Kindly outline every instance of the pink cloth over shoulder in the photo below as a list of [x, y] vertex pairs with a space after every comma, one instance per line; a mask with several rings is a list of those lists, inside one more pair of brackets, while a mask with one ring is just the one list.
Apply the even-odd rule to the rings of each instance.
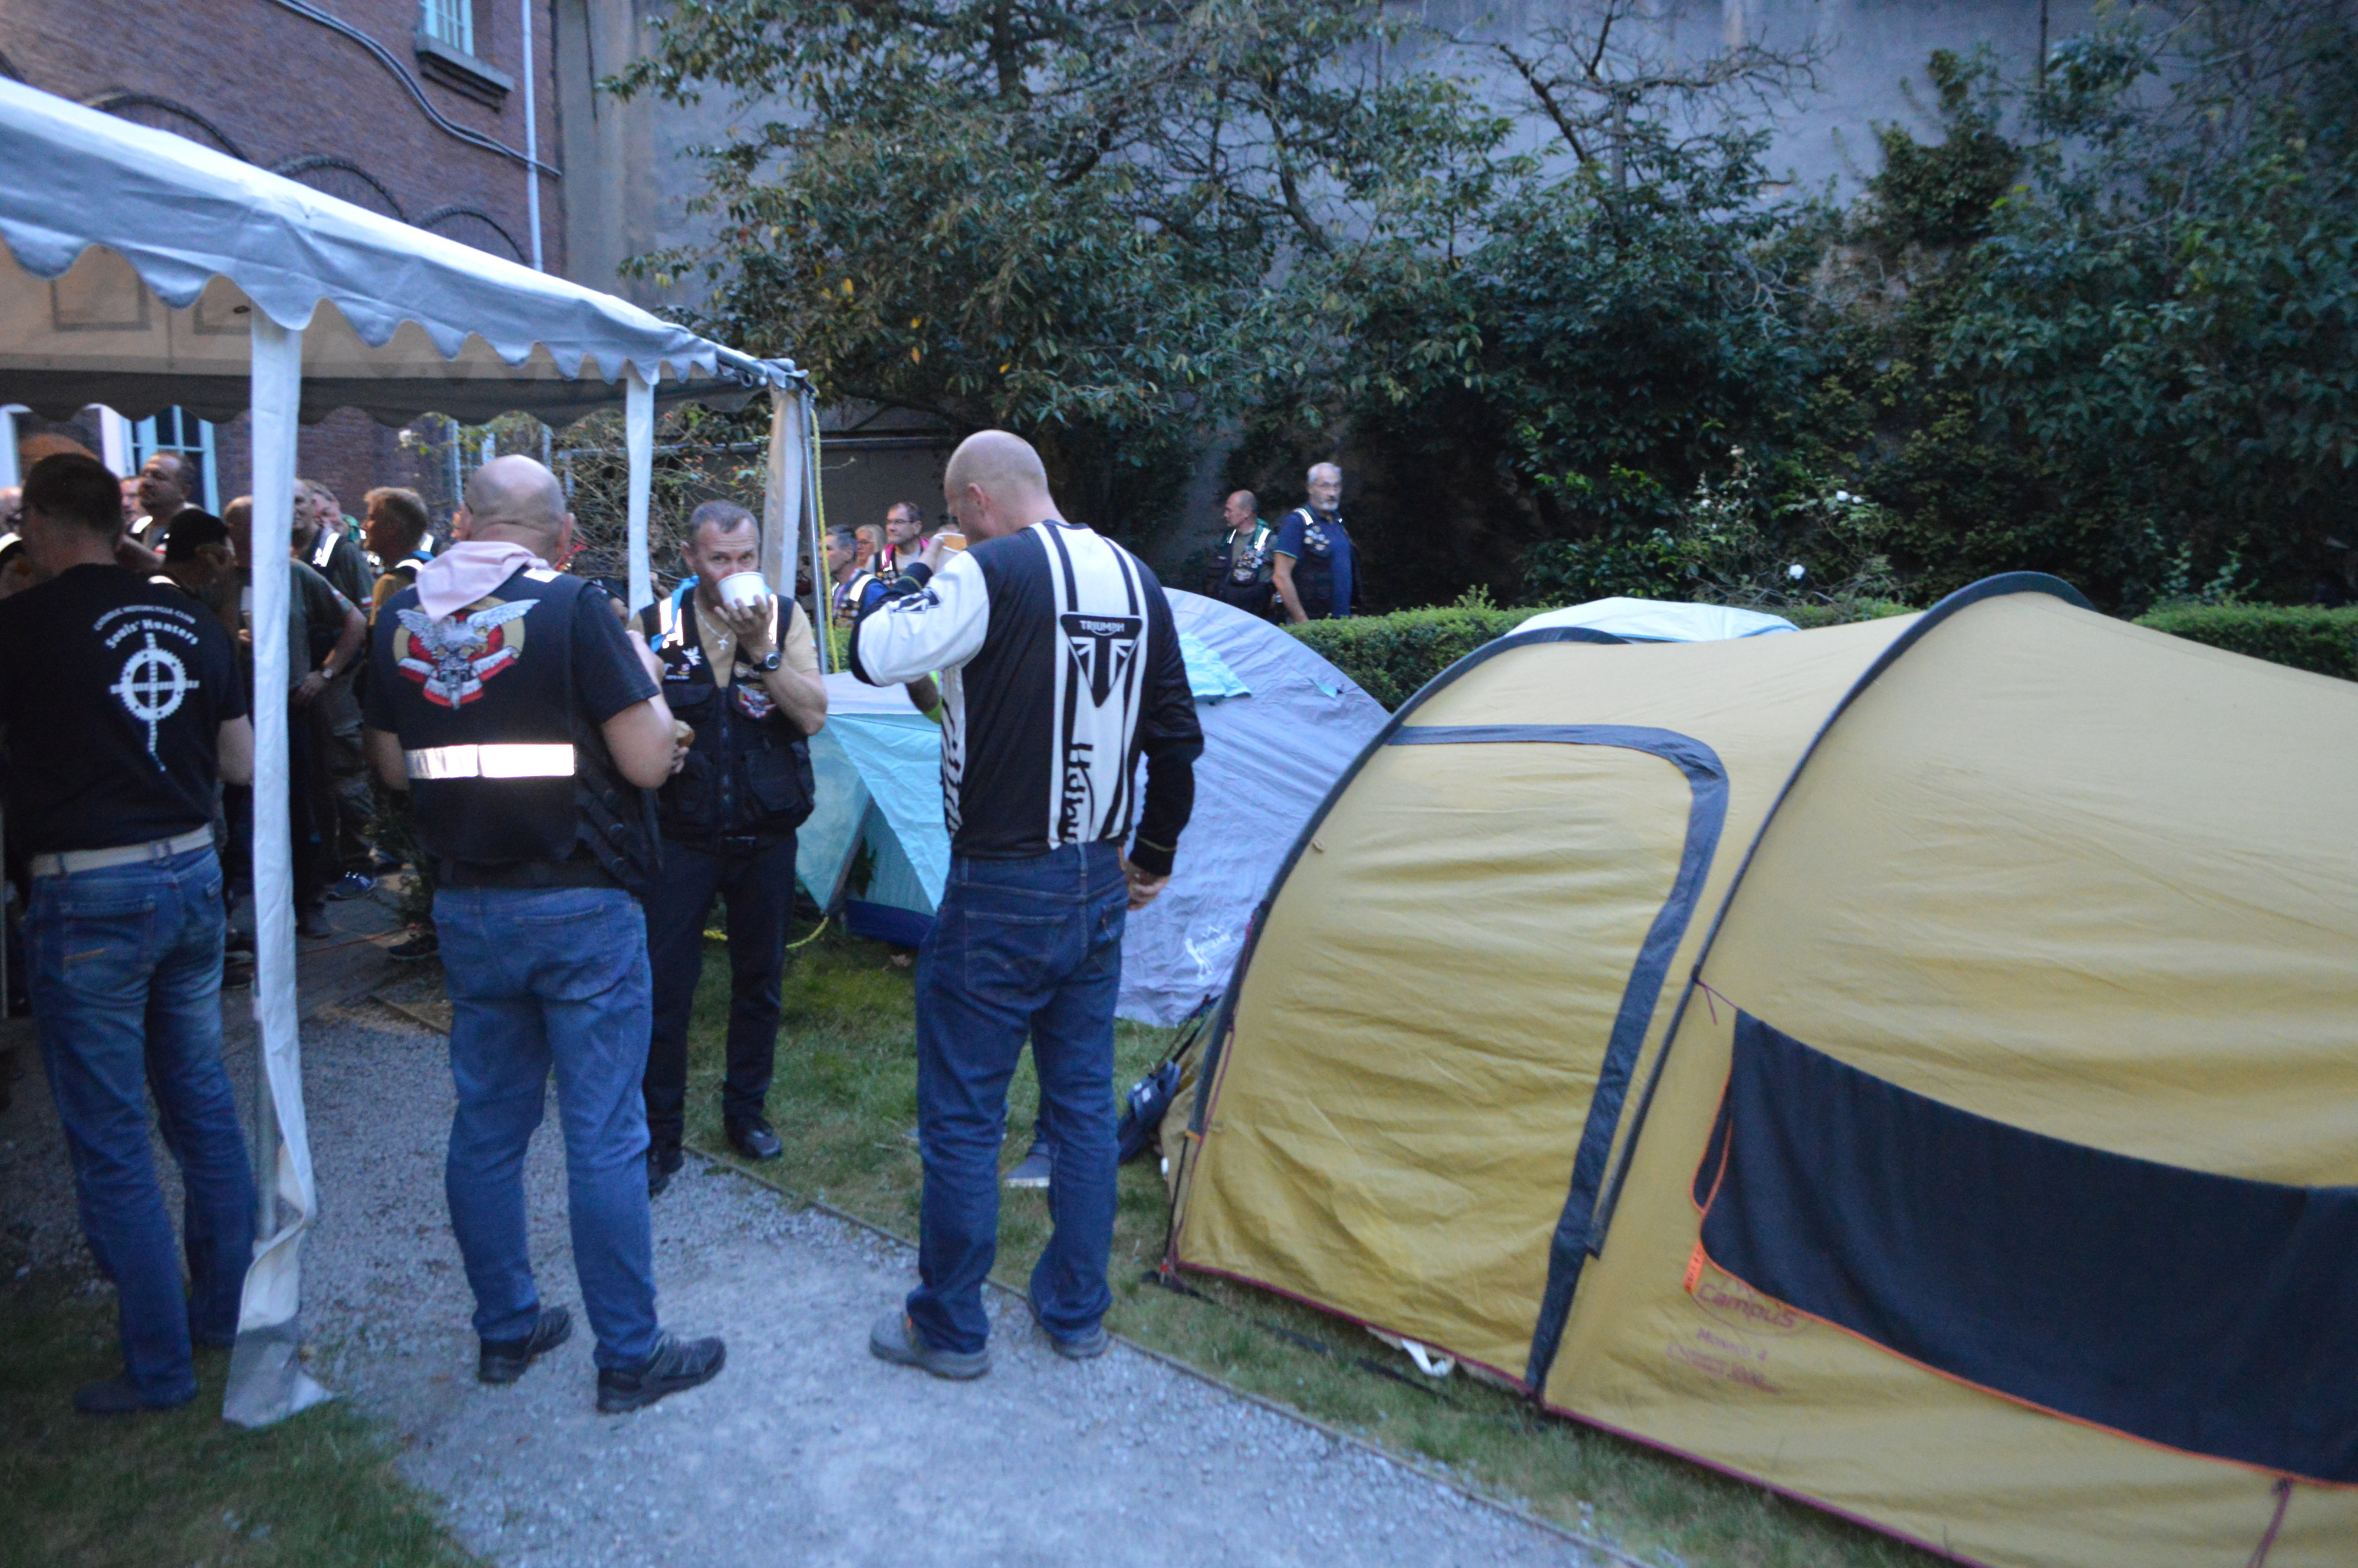
[[518, 569], [527, 567], [548, 570], [546, 563], [518, 544], [502, 541], [465, 542], [453, 545], [417, 568], [416, 583], [421, 608], [427, 616], [437, 620], [450, 616], [488, 595]]

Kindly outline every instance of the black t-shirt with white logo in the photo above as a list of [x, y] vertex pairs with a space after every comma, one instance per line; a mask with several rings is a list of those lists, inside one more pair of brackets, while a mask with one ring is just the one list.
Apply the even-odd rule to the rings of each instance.
[[83, 565], [0, 602], [0, 725], [5, 728], [5, 779], [11, 849], [37, 854], [132, 845], [178, 836], [212, 822], [219, 725], [248, 712], [232, 640], [214, 615], [196, 600], [110, 565]]

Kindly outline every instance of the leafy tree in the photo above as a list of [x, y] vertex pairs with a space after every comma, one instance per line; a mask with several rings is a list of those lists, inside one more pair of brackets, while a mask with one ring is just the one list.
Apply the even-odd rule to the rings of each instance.
[[[1848, 344], [1847, 367], [1824, 384], [1810, 421], [1830, 449], [1855, 438], [1858, 482], [1899, 514], [1896, 552], [1929, 592], [2006, 567], [2042, 567], [2077, 581], [2101, 601], [2132, 608], [2195, 592], [2197, 583], [2294, 598], [2339, 593], [2358, 515], [2358, 28], [2349, 4], [2194, 0], [2169, 13], [2135, 12], [2057, 46], [2042, 81], [2006, 87], [1986, 63], [1935, 59], [1947, 135], [1933, 147], [1884, 132], [1885, 164], [1853, 237], [1905, 297], [1897, 310], [1852, 309], [1833, 326]], [[1998, 130], [2006, 102], [2018, 104], [2019, 141]]]
[[1473, 580], [1505, 591], [1553, 592], [1550, 579], [1523, 570], [1524, 553], [1536, 545], [1595, 546], [1616, 559], [1612, 580], [1672, 591], [1680, 579], [1660, 543], [1682, 528], [1685, 497], [1705, 475], [1728, 469], [1732, 446], [1776, 447], [1778, 424], [1803, 401], [1813, 351], [1794, 319], [1808, 257], [1786, 241], [1813, 219], [1806, 209], [1763, 200], [1766, 135], [1728, 116], [1749, 101], [1804, 86], [1815, 58], [1745, 44], [1703, 61], [1668, 62], [1636, 46], [1627, 0], [1594, 0], [1564, 24], [1509, 45], [1485, 45], [1527, 90], [1521, 116], [1552, 144], [1543, 155], [1488, 165], [1489, 205], [1454, 247], [1397, 256], [1365, 280], [1347, 304], [1352, 351], [1315, 385], [1261, 411], [1229, 469], [1235, 481], [1293, 481], [1303, 460], [1340, 449], [1360, 503], [1353, 521], [1377, 603], [1424, 603]]
[[1199, 432], [1324, 356], [1338, 336], [1302, 298], [1346, 284], [1358, 260], [1401, 234], [1445, 230], [1456, 189], [1435, 170], [1482, 155], [1502, 131], [1470, 113], [1462, 87], [1429, 73], [1385, 82], [1350, 62], [1387, 32], [1380, 13], [1340, 0], [1255, 0], [1194, 7], [1111, 0], [687, 0], [656, 25], [657, 49], [612, 85], [685, 99], [716, 88], [769, 116], [700, 155], [721, 232], [712, 248], [648, 258], [650, 271], [701, 270], [712, 287], [712, 322], [752, 347], [795, 354], [827, 395], [920, 411], [958, 428], [1011, 426], [1040, 443], [1063, 492], [1088, 515], [1112, 524], [1159, 509], [1187, 470]]

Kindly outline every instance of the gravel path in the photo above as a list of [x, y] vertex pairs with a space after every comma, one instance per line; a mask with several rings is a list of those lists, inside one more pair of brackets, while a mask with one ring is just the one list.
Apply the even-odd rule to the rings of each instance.
[[[1230, 1564], [1580, 1564], [1591, 1561], [1573, 1543], [1120, 1346], [1098, 1362], [1071, 1365], [1050, 1352], [1019, 1308], [994, 1300], [993, 1372], [958, 1386], [875, 1361], [865, 1349], [867, 1325], [913, 1282], [910, 1253], [694, 1161], [655, 1207], [656, 1267], [666, 1327], [728, 1337], [730, 1365], [716, 1382], [629, 1417], [597, 1417], [587, 1328], [512, 1389], [474, 1384], [469, 1298], [442, 1202], [440, 1165], [451, 1096], [442, 1037], [365, 1001], [315, 1010], [305, 1027], [311, 1127], [323, 1208], [307, 1263], [307, 1314], [315, 1376], [393, 1426], [410, 1477], [447, 1500], [447, 1516], [466, 1546], [501, 1565], [1042, 1564], [1162, 1564], [1184, 1558]], [[0, 1222], [10, 1263], [85, 1267], [45, 1090], [35, 1075], [0, 1124]], [[546, 1300], [576, 1304], [564, 1217], [562, 1159], [553, 1106], [527, 1164], [535, 1262]]]

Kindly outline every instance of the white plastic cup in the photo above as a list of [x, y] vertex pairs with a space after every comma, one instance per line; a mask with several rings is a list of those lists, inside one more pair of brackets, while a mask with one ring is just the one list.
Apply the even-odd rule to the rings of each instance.
[[734, 608], [745, 608], [756, 605], [770, 595], [770, 588], [764, 577], [757, 570], [731, 574], [719, 580], [717, 590], [723, 604]]

